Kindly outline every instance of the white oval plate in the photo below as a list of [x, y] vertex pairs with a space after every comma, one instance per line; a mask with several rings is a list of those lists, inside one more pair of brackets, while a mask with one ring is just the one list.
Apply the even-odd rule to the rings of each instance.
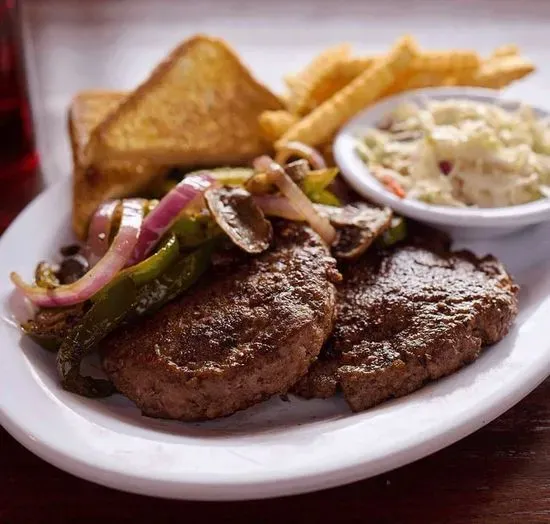
[[218, 500], [261, 498], [299, 493], [335, 486], [375, 475], [410, 462], [441, 449], [481, 427], [520, 400], [550, 373], [550, 345], [546, 326], [550, 317], [550, 270], [546, 262], [550, 254], [550, 228], [538, 226], [520, 237], [478, 246], [478, 251], [492, 250], [506, 261], [523, 287], [520, 316], [509, 336], [470, 366], [415, 393], [359, 414], [350, 413], [342, 399], [306, 401], [292, 397], [288, 403], [277, 398], [230, 417], [208, 423], [190, 424], [146, 418], [127, 400], [119, 396], [99, 401], [79, 397], [61, 390], [55, 372], [54, 357], [20, 335], [13, 322], [13, 308], [18, 303], [7, 275], [15, 269], [29, 279], [37, 261], [53, 256], [58, 247], [70, 241], [70, 180], [50, 188], [21, 215], [0, 241], [0, 404], [0, 422], [24, 446], [51, 463], [82, 478], [127, 491], [174, 498]]
[[[334, 155], [344, 177], [353, 188], [361, 195], [380, 204], [389, 206], [402, 215], [423, 221], [461, 235], [471, 237], [491, 237], [497, 234], [506, 234], [525, 226], [550, 220], [550, 199], [543, 199], [526, 204], [499, 208], [458, 208], [429, 204], [418, 200], [406, 198], [398, 198], [385, 188], [370, 172], [368, 167], [356, 152], [357, 138], [364, 129], [375, 127], [380, 120], [403, 102], [421, 102], [427, 99], [439, 100], [454, 99], [466, 99], [488, 104], [497, 104], [510, 111], [518, 108], [522, 102], [508, 99], [499, 91], [480, 88], [468, 88], [438, 87], [415, 90], [385, 99], [362, 112], [343, 127], [336, 137], [334, 145]], [[540, 108], [532, 108], [538, 118], [548, 117], [550, 113]]]

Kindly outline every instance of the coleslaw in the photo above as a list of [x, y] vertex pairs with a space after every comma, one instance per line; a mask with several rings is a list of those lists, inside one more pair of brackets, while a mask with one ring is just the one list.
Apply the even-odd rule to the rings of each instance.
[[380, 122], [377, 128], [369, 128], [357, 140], [357, 152], [376, 178], [397, 196], [417, 199], [431, 204], [452, 206], [503, 207], [523, 204], [550, 196], [550, 120], [538, 119], [531, 107], [524, 105], [512, 112], [498, 105], [460, 99], [450, 99], [445, 101], [426, 100], [421, 103], [403, 103]]

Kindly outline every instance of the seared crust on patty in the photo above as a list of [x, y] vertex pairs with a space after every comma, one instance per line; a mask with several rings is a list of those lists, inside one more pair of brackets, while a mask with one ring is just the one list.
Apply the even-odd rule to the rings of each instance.
[[191, 291], [150, 317], [116, 332], [105, 341], [102, 348], [104, 369], [119, 391], [131, 399], [149, 416], [186, 420], [198, 420], [220, 417], [248, 407], [273, 395], [287, 392], [307, 371], [332, 329], [335, 306], [335, 289], [332, 282], [339, 276], [328, 250], [315, 233], [305, 226], [282, 222], [275, 225], [275, 238], [273, 248], [257, 257], [238, 257], [226, 264], [213, 266]]
[[477, 358], [482, 348], [498, 341], [506, 335], [518, 311], [517, 287], [500, 263], [493, 257], [478, 258], [470, 252], [451, 252], [443, 240], [434, 238], [428, 243], [415, 240], [390, 250], [372, 250], [344, 270], [344, 281], [338, 290], [337, 318], [333, 335], [308, 373], [294, 388], [297, 393], [307, 398], [328, 398], [341, 389], [352, 411], [364, 410], [389, 398], [405, 395], [419, 388], [426, 382], [449, 374]]

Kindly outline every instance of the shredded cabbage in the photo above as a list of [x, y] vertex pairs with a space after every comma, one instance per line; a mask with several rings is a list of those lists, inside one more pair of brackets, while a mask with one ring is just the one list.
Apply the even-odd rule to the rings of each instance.
[[420, 104], [406, 103], [399, 106], [383, 120], [384, 126], [365, 130], [359, 138], [357, 145], [357, 153], [383, 183], [395, 189], [397, 183], [407, 197], [441, 205], [458, 206], [500, 207], [526, 203], [550, 196], [550, 120], [538, 118], [532, 108], [524, 106], [512, 111], [498, 105], [485, 104], [469, 100], [451, 100], [441, 101], [427, 100]]

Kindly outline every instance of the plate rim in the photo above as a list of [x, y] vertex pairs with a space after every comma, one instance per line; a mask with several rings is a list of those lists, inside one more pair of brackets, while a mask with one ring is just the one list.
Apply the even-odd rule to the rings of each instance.
[[[408, 446], [398, 450], [391, 455], [373, 459], [366, 456], [362, 449], [354, 463], [339, 467], [321, 468], [298, 474], [286, 473], [281, 476], [264, 474], [262, 479], [224, 479], [218, 483], [186, 479], [154, 478], [125, 469], [105, 467], [105, 462], [95, 462], [87, 457], [75, 456], [62, 447], [59, 441], [56, 445], [40, 437], [40, 430], [29, 425], [29, 420], [18, 416], [13, 403], [9, 403], [4, 395], [0, 395], [0, 422], [11, 435], [30, 451], [59, 468], [87, 480], [125, 491], [169, 498], [193, 500], [252, 500], [304, 493], [346, 484], [386, 472], [424, 457], [441, 449], [472, 433], [506, 411], [541, 383], [550, 374], [550, 340], [541, 352], [537, 360], [540, 366], [531, 365], [526, 379], [514, 382], [513, 387], [493, 395], [491, 405], [478, 405], [466, 415], [443, 425], [435, 436], [427, 438], [416, 435]], [[52, 186], [25, 209], [0, 240], [0, 255], [23, 221], [32, 215], [34, 209], [51, 199], [56, 193], [68, 195], [70, 179], [65, 179]], [[23, 356], [14, 360], [15, 365], [30, 365]], [[0, 337], [6, 336], [7, 326], [0, 325]], [[0, 357], [0, 362], [7, 358], [5, 352]]]

